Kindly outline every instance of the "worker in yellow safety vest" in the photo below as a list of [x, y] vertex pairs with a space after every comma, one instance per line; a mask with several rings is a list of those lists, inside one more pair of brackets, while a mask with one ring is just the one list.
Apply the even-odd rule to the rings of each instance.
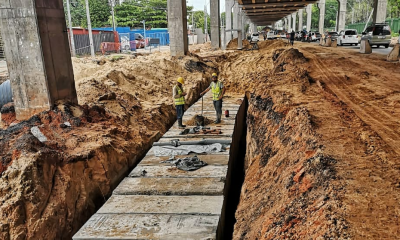
[[184, 84], [185, 83], [183, 78], [182, 77], [178, 77], [176, 85], [173, 88], [173, 98], [175, 103], [177, 116], [179, 128], [185, 128], [186, 126], [182, 124], [183, 112], [184, 114], [185, 97], [187, 93], [183, 91], [183, 89], [182, 87]]
[[213, 73], [212, 76], [212, 81], [210, 85], [205, 91], [201, 93], [201, 96], [205, 95], [210, 89], [212, 91], [214, 108], [215, 108], [216, 112], [216, 119], [215, 123], [219, 123], [221, 122], [222, 110], [222, 100], [225, 93], [225, 89], [222, 82], [218, 81], [218, 77], [217, 73]]

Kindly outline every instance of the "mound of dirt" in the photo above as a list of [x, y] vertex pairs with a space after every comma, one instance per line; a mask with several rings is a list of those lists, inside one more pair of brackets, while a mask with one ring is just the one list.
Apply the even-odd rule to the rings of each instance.
[[[185, 125], [190, 126], [196, 126], [196, 117], [198, 116], [195, 116], [193, 117], [189, 120], [185, 122]], [[208, 125], [214, 122], [213, 120], [209, 119], [206, 117], [204, 117], [204, 124], [207, 125]]]
[[[238, 47], [238, 38], [237, 38], [230, 40], [226, 47], [227, 49], [232, 50], [236, 50]], [[242, 47], [244, 48], [248, 48], [250, 45], [249, 41], [246, 39], [242, 41]]]
[[[102, 205], [124, 175], [136, 164], [152, 145], [177, 119], [171, 92], [178, 76], [185, 78], [186, 101], [189, 105], [198, 99], [200, 92], [209, 86], [211, 73], [218, 71], [193, 57], [173, 59], [166, 53], [158, 53], [147, 56], [139, 56], [135, 59], [127, 58], [116, 61], [113, 56], [103, 58], [100, 65], [88, 58], [73, 59], [74, 70], [79, 106], [71, 105], [67, 103], [59, 103], [55, 109], [41, 113], [24, 122], [13, 121], [13, 112], [3, 108], [8, 124], [13, 125], [0, 130], [0, 239], [71, 239], [73, 235], [96, 210]], [[43, 135], [46, 141], [42, 142], [32, 133]]]
[[286, 71], [292, 69], [293, 67], [307, 62], [307, 60], [304, 56], [298, 49], [291, 48], [289, 49], [276, 49], [273, 53], [272, 57], [274, 61], [274, 68], [271, 72], [277, 73]]
[[273, 49], [287, 47], [288, 45], [288, 43], [282, 40], [269, 40], [265, 41], [260, 41], [258, 44], [259, 48], [262, 49]]

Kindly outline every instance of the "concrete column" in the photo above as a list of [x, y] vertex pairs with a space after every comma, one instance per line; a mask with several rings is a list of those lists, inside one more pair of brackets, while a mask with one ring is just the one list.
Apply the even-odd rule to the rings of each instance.
[[295, 31], [296, 31], [296, 19], [297, 13], [293, 13], [292, 16], [293, 20], [292, 18], [292, 30]]
[[[238, 3], [236, 3], [233, 8], [233, 29], [240, 29], [240, 25], [239, 22], [240, 24], [240, 19], [241, 17], [239, 15], [239, 7]], [[234, 31], [236, 32], [233, 32], [233, 37], [236, 38], [238, 37], [238, 32]]]
[[288, 32], [291, 32], [292, 30], [292, 25], [291, 24], [292, 20], [292, 16], [290, 15], [287, 17], [288, 21]]
[[307, 16], [307, 20], [306, 29], [308, 33], [311, 29], [312, 12], [312, 4], [308, 4], [310, 5], [307, 5], [306, 10]]
[[188, 50], [188, 44], [187, 23], [186, 0], [167, 0], [168, 16], [168, 27], [170, 35], [170, 52], [171, 56], [183, 56], [187, 54]]
[[347, 1], [348, 0], [340, 0], [338, 1], [339, 5], [339, 11], [337, 27], [337, 31], [340, 32], [340, 31], [345, 29], [346, 19]]
[[374, 8], [373, 17], [372, 21], [375, 23], [384, 23], [386, 19], [387, 7], [387, 0], [374, 0]]
[[252, 23], [252, 32], [254, 33], [258, 32], [257, 28], [257, 24]]
[[226, 25], [225, 29], [227, 30], [226, 35], [226, 36], [225, 40], [227, 44], [232, 38], [232, 33], [229, 31], [227, 31], [232, 29], [232, 14], [228, 14], [231, 13], [231, 9], [234, 3], [234, 0], [225, 0], [225, 19]]
[[301, 31], [303, 30], [303, 9], [299, 9], [298, 13], [299, 17], [298, 30]]
[[319, 0], [318, 6], [319, 10], [319, 31], [322, 35], [324, 31], [324, 27], [325, 11], [325, 0]]
[[244, 13], [245, 12], [242, 12], [241, 17], [242, 21], [241, 19], [242, 23], [241, 27], [242, 31], [242, 39], [245, 39], [246, 37], [246, 33], [245, 29], [246, 25], [246, 17]]
[[288, 31], [287, 24], [287, 19], [285, 16], [284, 21], [284, 27], [285, 31]]
[[220, 7], [219, 0], [211, 0], [210, 3], [210, 11], [211, 25], [210, 23], [211, 29], [211, 47], [215, 49], [220, 48]]
[[0, 0], [0, 14], [1, 32], [4, 43], [5, 52], [17, 118], [19, 120], [24, 120], [28, 119], [33, 115], [43, 111], [48, 110], [59, 100], [65, 100], [77, 103], [77, 97], [74, 80], [73, 71], [66, 24], [62, 0], [44, 0], [35, 2], [31, 0], [22, 0], [16, 1]]

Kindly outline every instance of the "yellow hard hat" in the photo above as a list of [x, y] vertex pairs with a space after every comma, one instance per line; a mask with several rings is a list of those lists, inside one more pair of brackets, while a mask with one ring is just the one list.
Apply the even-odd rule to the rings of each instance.
[[177, 82], [182, 83], [180, 84], [185, 84], [185, 82], [183, 78], [181, 77], [180, 76], [177, 80]]
[[218, 76], [217, 73], [213, 73], [212, 75], [213, 77], [217, 77]]

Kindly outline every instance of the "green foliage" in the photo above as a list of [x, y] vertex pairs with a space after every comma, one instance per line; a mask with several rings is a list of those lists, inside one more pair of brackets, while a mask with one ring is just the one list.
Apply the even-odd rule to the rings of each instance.
[[118, 26], [141, 27], [142, 25], [141, 21], [145, 20], [147, 27], [162, 28], [166, 28], [168, 23], [167, 20], [167, 0], [144, 0], [140, 1], [136, 0], [132, 0], [130, 1], [126, 1], [121, 4], [115, 7], [115, 15], [116, 21]]
[[[111, 14], [111, 8], [109, 4], [108, 5], [108, 0], [89, 0], [89, 5], [92, 27], [94, 28], [103, 27], [109, 24], [109, 18]], [[73, 26], [79, 26], [87, 29], [87, 24], [86, 9], [85, 0], [74, 0], [71, 6], [71, 17]], [[64, 0], [64, 6], [65, 10], [67, 9], [66, 5], [66, 1]], [[67, 11], [64, 12], [67, 14]], [[67, 15], [66, 18], [67, 20]]]
[[[205, 23], [204, 11], [194, 11], [193, 14], [193, 21], [196, 29], [197, 28], [202, 28], [202, 29], [204, 33]], [[210, 27], [210, 16], [207, 16], [207, 25], [208, 33], [209, 33], [211, 28]], [[188, 13], [191, 14], [187, 16], [189, 16], [189, 25], [193, 25], [192, 20], [192, 13]]]

